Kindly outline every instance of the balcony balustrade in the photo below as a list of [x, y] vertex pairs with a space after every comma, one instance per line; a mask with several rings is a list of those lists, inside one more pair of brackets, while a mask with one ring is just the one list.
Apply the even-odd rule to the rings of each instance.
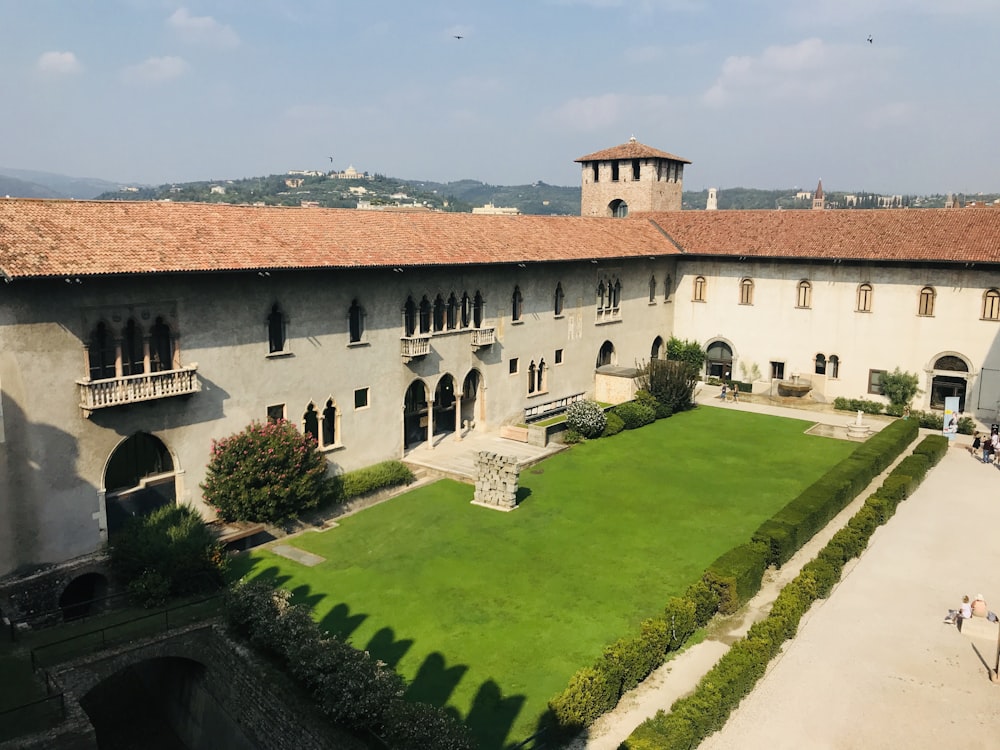
[[484, 327], [476, 329], [472, 329], [471, 347], [476, 348], [491, 346], [496, 340], [496, 329], [493, 327]]
[[430, 353], [430, 336], [406, 337], [401, 337], [401, 355], [405, 363], [415, 358], [424, 356]]
[[197, 364], [191, 364], [180, 369], [97, 380], [77, 380], [80, 396], [80, 406], [87, 415], [98, 409], [195, 393], [201, 391], [201, 384], [196, 374]]

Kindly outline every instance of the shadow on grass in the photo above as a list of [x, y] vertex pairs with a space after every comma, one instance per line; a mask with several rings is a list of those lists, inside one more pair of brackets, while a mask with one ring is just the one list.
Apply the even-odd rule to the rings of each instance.
[[398, 666], [399, 662], [409, 650], [413, 643], [411, 639], [395, 641], [394, 631], [388, 627], [383, 627], [374, 634], [364, 649], [380, 659], [395, 670]]

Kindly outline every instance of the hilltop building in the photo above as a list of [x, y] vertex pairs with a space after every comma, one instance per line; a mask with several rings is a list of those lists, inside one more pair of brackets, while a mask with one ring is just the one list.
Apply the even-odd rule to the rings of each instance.
[[0, 200], [0, 438], [0, 575], [18, 575], [95, 552], [127, 517], [164, 503], [189, 503], [210, 517], [199, 493], [212, 442], [259, 420], [286, 418], [314, 437], [335, 471], [349, 470], [525, 420], [527, 412], [578, 394], [628, 399], [613, 371], [663, 354], [669, 336], [697, 340], [710, 354], [703, 374], [751, 381], [757, 393], [776, 392], [783, 381], [808, 382], [818, 401], [842, 396], [881, 399], [881, 376], [896, 367], [920, 374], [919, 409], [942, 408], [944, 396], [958, 395], [963, 410], [986, 421], [997, 420], [1000, 386], [1000, 211], [907, 210], [799, 211], [680, 211], [684, 159], [631, 141], [581, 158], [581, 217], [512, 216], [115, 201]]

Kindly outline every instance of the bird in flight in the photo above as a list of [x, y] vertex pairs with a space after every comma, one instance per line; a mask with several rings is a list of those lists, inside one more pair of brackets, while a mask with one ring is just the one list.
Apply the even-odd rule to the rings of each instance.
[[459, 35], [457, 34], [452, 36], [455, 37], [453, 38], [460, 40], [464, 38], [463, 35]]
[[330, 155], [329, 159], [332, 164], [333, 161], [333, 157], [331, 156]]
[[871, 44], [873, 43], [873, 39], [872, 35], [868, 35], [867, 40], [869, 44]]

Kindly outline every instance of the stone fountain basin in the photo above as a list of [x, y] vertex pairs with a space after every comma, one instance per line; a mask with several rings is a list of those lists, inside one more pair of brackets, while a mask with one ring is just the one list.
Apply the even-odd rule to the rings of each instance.
[[811, 383], [801, 383], [783, 380], [778, 382], [778, 395], [785, 397], [804, 397], [812, 388]]

